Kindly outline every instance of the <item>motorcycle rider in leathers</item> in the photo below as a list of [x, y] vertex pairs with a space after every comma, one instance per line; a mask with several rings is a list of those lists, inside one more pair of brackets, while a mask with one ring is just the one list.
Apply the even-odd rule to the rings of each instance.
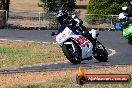
[[90, 41], [94, 46], [94, 39], [93, 39], [91, 34], [90, 34], [88, 29], [84, 26], [83, 25], [83, 21], [81, 19], [77, 18], [77, 20], [73, 19], [76, 17], [69, 16], [67, 12], [63, 10], [59, 10], [59, 12], [57, 14], [57, 19], [60, 25], [60, 29], [59, 27], [58, 32], [59, 33], [62, 31], [64, 31], [62, 30], [66, 28], [64, 27], [68, 27], [74, 32], [72, 33], [79, 34], [80, 34], [89, 40], [90, 40]]
[[126, 28], [124, 27], [127, 27], [131, 22], [132, 24], [132, 1], [130, 1], [129, 3], [128, 1], [128, 6], [122, 7], [122, 13], [119, 14], [119, 19], [122, 25], [122, 27]]

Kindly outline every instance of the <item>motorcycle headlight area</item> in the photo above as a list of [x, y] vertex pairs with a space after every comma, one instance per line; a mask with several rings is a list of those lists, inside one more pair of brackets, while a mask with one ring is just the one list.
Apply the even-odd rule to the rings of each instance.
[[60, 42], [66, 39], [67, 38], [66, 34], [63, 34], [58, 37], [58, 41]]

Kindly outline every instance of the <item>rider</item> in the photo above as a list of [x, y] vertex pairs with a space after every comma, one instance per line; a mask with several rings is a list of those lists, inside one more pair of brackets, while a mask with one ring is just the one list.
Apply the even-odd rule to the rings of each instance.
[[93, 39], [92, 36], [88, 31], [84, 25], [83, 27], [83, 21], [78, 18], [77, 19], [74, 15], [70, 16], [68, 14], [65, 10], [59, 10], [59, 12], [57, 14], [57, 19], [61, 26], [60, 27], [58, 31], [59, 34], [67, 25], [75, 34], [80, 34], [87, 38], [93, 43]]
[[[132, 24], [132, 1], [130, 1], [129, 3], [128, 1], [128, 6], [122, 7], [122, 13], [119, 14], [119, 19], [123, 25], [123, 27], [127, 27], [131, 22]], [[125, 24], [125, 25], [124, 26], [124, 24]]]
[[[76, 26], [77, 22], [78, 21], [76, 21], [71, 17], [73, 16], [69, 16], [67, 12], [64, 10], [59, 10], [59, 12], [57, 14], [57, 19], [61, 26], [62, 27], [66, 27], [66, 26], [70, 27], [75, 33], [75, 27], [78, 27]], [[64, 30], [60, 28], [59, 29], [58, 31]], [[82, 29], [78, 30], [81, 31], [81, 30]]]

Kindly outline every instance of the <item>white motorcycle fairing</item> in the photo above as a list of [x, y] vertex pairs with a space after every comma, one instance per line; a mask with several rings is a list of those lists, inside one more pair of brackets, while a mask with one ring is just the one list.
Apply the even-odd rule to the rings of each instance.
[[88, 32], [91, 33], [93, 38], [96, 39], [96, 33], [97, 35], [96, 30], [92, 29], [92, 30]]
[[82, 59], [89, 58], [87, 57], [93, 56], [93, 49], [92, 51], [93, 47], [93, 46], [91, 42], [87, 39], [81, 35], [77, 35], [72, 32], [72, 30], [70, 30], [67, 26], [63, 31], [56, 36], [56, 40], [58, 44], [62, 46], [64, 44], [71, 44], [73, 48], [74, 52], [75, 50], [75, 46], [74, 48], [73, 42], [66, 42], [66, 40], [71, 39], [73, 39], [80, 47], [82, 51]]
[[89, 57], [93, 55], [93, 49], [92, 51], [93, 47], [93, 46], [91, 42], [87, 39], [81, 35], [77, 35], [79, 36], [72, 36], [73, 39], [74, 37], [74, 39], [79, 46], [81, 47], [82, 51], [82, 57], [83, 59]]

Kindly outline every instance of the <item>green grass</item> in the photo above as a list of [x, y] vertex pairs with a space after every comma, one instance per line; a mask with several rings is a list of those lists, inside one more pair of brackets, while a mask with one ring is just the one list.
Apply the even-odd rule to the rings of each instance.
[[60, 47], [58, 45], [54, 44], [43, 44], [31, 43], [21, 42], [5, 41], [0, 41], [0, 67], [18, 66], [29, 65], [41, 63], [46, 63], [50, 62], [63, 61], [65, 60], [65, 58]]
[[21, 85], [17, 85], [16, 88], [39, 88], [39, 85], [27, 85], [23, 86]]
[[46, 82], [42, 84], [38, 84], [28, 85], [18, 85], [15, 87], [12, 88], [132, 88], [132, 82], [129, 84], [130, 83], [126, 84], [93, 84], [95, 83], [91, 84], [85, 84], [82, 86], [83, 85], [79, 85], [76, 83], [76, 79], [74, 78], [68, 77], [66, 77], [62, 79], [55, 79], [51, 81]]

